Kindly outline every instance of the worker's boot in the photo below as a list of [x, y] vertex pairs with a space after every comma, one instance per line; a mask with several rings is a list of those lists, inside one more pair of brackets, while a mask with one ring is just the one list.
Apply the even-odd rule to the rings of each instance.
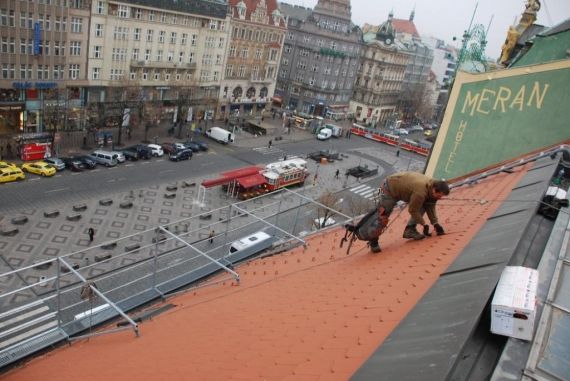
[[369, 241], [369, 245], [372, 253], [376, 253], [381, 252], [381, 249], [379, 245], [378, 240], [371, 240], [373, 241]]
[[415, 225], [407, 225], [403, 234], [403, 238], [416, 240], [420, 240], [424, 238], [425, 238], [425, 236], [417, 231]]

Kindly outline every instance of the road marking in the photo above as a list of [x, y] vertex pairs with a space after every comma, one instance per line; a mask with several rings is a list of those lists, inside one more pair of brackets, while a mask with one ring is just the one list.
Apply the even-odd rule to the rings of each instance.
[[148, 161], [145, 161], [141, 163], [144, 165], [149, 164], [152, 162]]
[[360, 189], [364, 188], [368, 188], [368, 185], [364, 184], [362, 185], [360, 185], [351, 189], [351, 192], [354, 192]]
[[163, 174], [161, 173], [175, 172], [175, 170], [173, 169], [169, 170], [166, 170], [158, 172], [160, 173]]
[[134, 166], [134, 164], [126, 164], [125, 167], [130, 167]]
[[58, 192], [61, 191], [69, 190], [71, 188], [67, 187], [66, 188], [52, 189], [54, 190], [45, 191], [44, 193]]
[[30, 181], [37, 181], [41, 178], [35, 177], [30, 179], [28, 180]]

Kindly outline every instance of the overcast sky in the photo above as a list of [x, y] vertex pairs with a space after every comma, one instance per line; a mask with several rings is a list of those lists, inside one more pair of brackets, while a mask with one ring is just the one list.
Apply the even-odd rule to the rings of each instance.
[[[469, 26], [476, 5], [478, 4], [473, 24], [482, 24], [485, 28], [489, 27], [488, 42], [486, 52], [487, 56], [494, 58], [499, 57], [501, 47], [506, 37], [508, 27], [518, 20], [525, 8], [526, 0], [351, 0], [352, 10], [352, 21], [360, 26], [366, 23], [378, 25], [387, 19], [389, 12], [393, 9], [395, 18], [408, 19], [412, 10], [415, 8], [415, 14], [414, 23], [420, 35], [433, 36], [451, 43], [454, 36], [458, 37], [455, 45], [459, 47], [462, 34]], [[536, 23], [547, 26], [552, 26], [570, 17], [570, 0], [541, 0], [541, 6]], [[313, 8], [318, 0], [286, 0], [281, 2]]]

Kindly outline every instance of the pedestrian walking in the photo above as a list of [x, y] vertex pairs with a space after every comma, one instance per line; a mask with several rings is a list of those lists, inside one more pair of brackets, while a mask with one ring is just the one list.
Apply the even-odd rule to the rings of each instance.
[[271, 149], [272, 144], [272, 140], [269, 140], [268, 144], [268, 148]]
[[313, 186], [315, 186], [317, 181], [318, 175], [319, 174], [315, 173], [313, 179]]
[[335, 173], [335, 179], [339, 179], [340, 169], [337, 169]]
[[398, 148], [396, 152], [396, 157], [399, 157], [400, 155], [400, 151]]
[[209, 243], [212, 244], [213, 244], [215, 233], [216, 232], [212, 229], [209, 234]]
[[89, 237], [90, 242], [93, 242], [94, 237], [95, 233], [94, 229], [91, 227], [90, 227], [87, 232]]

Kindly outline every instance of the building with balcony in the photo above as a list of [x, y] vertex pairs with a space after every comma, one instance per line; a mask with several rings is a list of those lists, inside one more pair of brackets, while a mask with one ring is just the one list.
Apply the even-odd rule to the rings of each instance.
[[118, 124], [127, 127], [135, 127], [163, 122], [178, 124], [195, 119], [213, 118], [217, 109], [229, 32], [229, 17], [226, 4], [221, 1], [190, 0], [186, 1], [166, 0], [101, 0], [92, 2], [88, 70], [87, 117], [91, 126], [114, 126]]
[[288, 30], [280, 66], [275, 99], [285, 108], [309, 114], [324, 116], [327, 112], [344, 113], [348, 111], [361, 53], [362, 31], [351, 22], [351, 6], [349, 0], [336, 1], [319, 0], [313, 10], [304, 7], [281, 4], [281, 9], [288, 18]]
[[396, 39], [392, 23], [392, 16], [380, 26], [374, 26], [366, 24], [362, 27], [364, 44], [352, 99], [350, 103], [350, 111], [354, 113], [356, 121], [373, 127], [381, 126], [399, 119], [397, 108], [410, 55], [405, 47]]
[[44, 0], [40, 1], [0, 1], [0, 14], [0, 139], [6, 142], [18, 138], [21, 134], [51, 132], [80, 128], [81, 124], [81, 110], [85, 94], [83, 88], [86, 83], [89, 19], [89, 7], [87, 1], [77, 0]]
[[224, 75], [224, 79], [220, 95], [220, 115], [227, 117], [231, 116], [260, 115], [274, 94], [279, 62], [280, 62], [286, 30], [286, 21], [279, 8], [277, 0], [230, 0], [231, 26], [230, 40], [226, 54], [227, 58]]

